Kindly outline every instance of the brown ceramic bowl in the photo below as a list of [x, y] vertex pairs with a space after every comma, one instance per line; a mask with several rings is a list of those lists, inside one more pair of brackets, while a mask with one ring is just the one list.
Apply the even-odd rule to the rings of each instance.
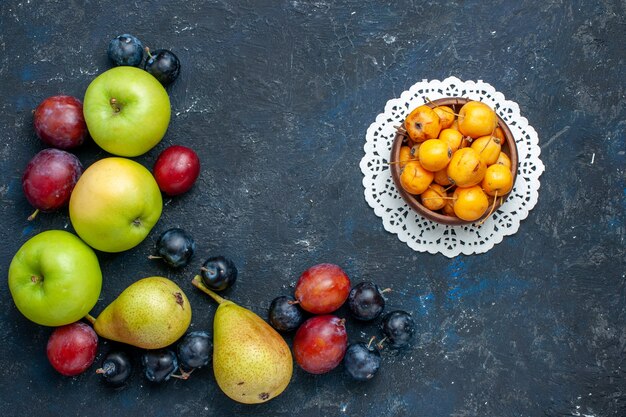
[[[391, 164], [390, 167], [393, 180], [403, 199], [407, 202], [410, 207], [422, 216], [432, 221], [443, 224], [450, 225], [461, 225], [479, 222], [493, 213], [490, 206], [486, 212], [480, 219], [473, 221], [466, 221], [459, 218], [446, 215], [439, 212], [430, 210], [421, 204], [418, 197], [409, 193], [402, 188], [400, 181], [401, 168], [399, 164]], [[498, 125], [503, 130], [505, 138], [501, 151], [507, 154], [511, 161], [511, 170], [513, 177], [513, 182], [515, 183], [518, 165], [518, 155], [515, 140], [509, 128], [498, 115]], [[448, 97], [435, 100], [426, 104], [432, 108], [438, 106], [450, 106], [457, 114], [463, 105], [470, 100], [465, 98]], [[408, 143], [408, 138], [400, 132], [395, 137], [392, 147], [390, 161], [399, 161], [400, 148], [404, 144]], [[505, 204], [508, 193], [497, 199], [494, 212], [503, 204]]]

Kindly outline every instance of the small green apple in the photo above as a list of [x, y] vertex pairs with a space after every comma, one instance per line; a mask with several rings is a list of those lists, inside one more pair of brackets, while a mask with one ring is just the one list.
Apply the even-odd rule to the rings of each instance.
[[18, 309], [26, 318], [38, 324], [48, 326], [60, 326], [72, 323], [84, 317], [95, 305], [101, 292], [102, 282], [102, 274], [97, 257], [92, 249], [72, 233], [61, 230], [47, 230], [36, 235], [23, 244], [13, 257], [8, 273], [8, 283], [11, 294]]
[[132, 157], [143, 154], [159, 143], [165, 134], [169, 124], [171, 113], [169, 96], [163, 86], [154, 76], [139, 68], [128, 66], [119, 66], [106, 71], [94, 79], [87, 88], [83, 102], [83, 112], [89, 133], [96, 143], [104, 150], [114, 155]]
[[163, 205], [161, 192], [151, 172], [138, 162], [123, 157], [108, 157], [97, 161], [86, 169], [77, 183], [71, 195], [69, 205], [69, 214], [72, 225], [79, 236], [91, 247], [104, 252], [120, 252], [133, 248], [145, 239], [160, 217]]

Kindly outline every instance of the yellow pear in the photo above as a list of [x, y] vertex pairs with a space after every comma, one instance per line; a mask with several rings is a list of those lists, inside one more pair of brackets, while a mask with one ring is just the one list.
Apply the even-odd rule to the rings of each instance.
[[157, 349], [165, 347], [177, 341], [187, 330], [191, 321], [192, 313], [190, 303], [181, 288], [175, 282], [163, 277], [154, 276], [141, 279], [127, 287], [112, 303], [108, 305], [96, 319], [90, 316], [87, 317], [93, 324], [95, 330], [98, 335], [107, 339], [124, 343], [146, 349]]
[[285, 390], [291, 379], [293, 368], [293, 361], [290, 349], [281, 335], [255, 313], [217, 295], [203, 284], [199, 276], [193, 279], [192, 284], [213, 298], [219, 305], [215, 314], [213, 328], [213, 366], [215, 378], [221, 390], [230, 398], [240, 403], [251, 404], [263, 403], [279, 395]]

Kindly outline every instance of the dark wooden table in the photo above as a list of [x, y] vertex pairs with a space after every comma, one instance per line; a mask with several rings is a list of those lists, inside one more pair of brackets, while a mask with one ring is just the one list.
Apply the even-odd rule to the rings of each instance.
[[[625, 119], [626, 4], [621, 0], [585, 1], [353, 1], [331, 2], [283, 1], [27, 1], [5, 0], [0, 7], [0, 86], [1, 105], [0, 184], [2, 231], [0, 269], [5, 279], [0, 300], [0, 414], [7, 416], [189, 416], [193, 415], [318, 416], [626, 416]], [[109, 39], [128, 31], [152, 48], [171, 48], [183, 62], [181, 76], [169, 89], [173, 117], [166, 137], [153, 151], [134, 159], [150, 168], [161, 150], [174, 143], [194, 147], [202, 161], [201, 177], [192, 192], [166, 201], [162, 217], [148, 239], [132, 250], [114, 255], [98, 253], [104, 275], [104, 288], [94, 312], [99, 312], [129, 284], [148, 275], [166, 275], [181, 284], [194, 308], [192, 329], [211, 329], [215, 305], [189, 283], [205, 258], [218, 253], [233, 258], [240, 270], [239, 282], [226, 295], [264, 317], [273, 297], [290, 293], [301, 271], [318, 262], [341, 264], [355, 283], [367, 279], [394, 290], [387, 295], [387, 308], [411, 311], [419, 327], [416, 342], [407, 352], [384, 350], [382, 371], [369, 383], [353, 383], [340, 367], [326, 375], [312, 376], [297, 368], [286, 393], [259, 407], [234, 404], [218, 388], [209, 367], [186, 381], [171, 380], [160, 386], [149, 385], [138, 371], [124, 390], [114, 391], [102, 384], [93, 369], [73, 379], [60, 376], [48, 364], [44, 348], [51, 329], [31, 323], [16, 310], [6, 284], [7, 269], [14, 252], [31, 236], [48, 229], [72, 230], [66, 209], [26, 221], [32, 210], [22, 194], [20, 178], [27, 161], [43, 147], [32, 129], [32, 110], [47, 96], [63, 93], [81, 97], [92, 79], [111, 66], [105, 54]], [[419, 80], [450, 77], [488, 82], [514, 102], [538, 133], [546, 170], [542, 176], [538, 203], [517, 232], [485, 254], [452, 258], [415, 252], [383, 228], [381, 221], [364, 200], [360, 167], [366, 130], [387, 102]], [[160, 232], [175, 225], [193, 232], [198, 247], [193, 263], [179, 272], [147, 259]], [[351, 342], [377, 334], [376, 326], [347, 322]], [[75, 152], [85, 166], [108, 154], [90, 143]], [[97, 362], [111, 344], [101, 341]]]

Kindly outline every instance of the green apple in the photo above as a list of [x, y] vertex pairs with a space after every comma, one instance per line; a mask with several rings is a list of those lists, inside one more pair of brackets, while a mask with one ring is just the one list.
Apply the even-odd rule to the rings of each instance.
[[163, 205], [161, 192], [151, 172], [138, 162], [123, 157], [108, 157], [97, 161], [86, 169], [73, 189], [69, 204], [69, 216], [75, 231], [88, 245], [98, 250], [106, 252], [121, 252], [134, 247], [144, 240], [160, 217]]
[[102, 284], [102, 274], [97, 257], [92, 249], [72, 233], [61, 230], [48, 230], [34, 236], [21, 246], [14, 256], [8, 270], [8, 283], [11, 294], [18, 309], [26, 318], [40, 325], [53, 326], [60, 326], [72, 323], [86, 316], [96, 303], [100, 295]]
[[119, 66], [106, 71], [94, 79], [87, 88], [83, 102], [83, 111], [88, 130], [94, 141], [104, 150], [114, 155], [132, 157], [143, 154], [159, 143], [165, 134], [169, 124], [171, 113], [169, 96], [163, 86], [154, 76], [139, 68], [128, 66]]

